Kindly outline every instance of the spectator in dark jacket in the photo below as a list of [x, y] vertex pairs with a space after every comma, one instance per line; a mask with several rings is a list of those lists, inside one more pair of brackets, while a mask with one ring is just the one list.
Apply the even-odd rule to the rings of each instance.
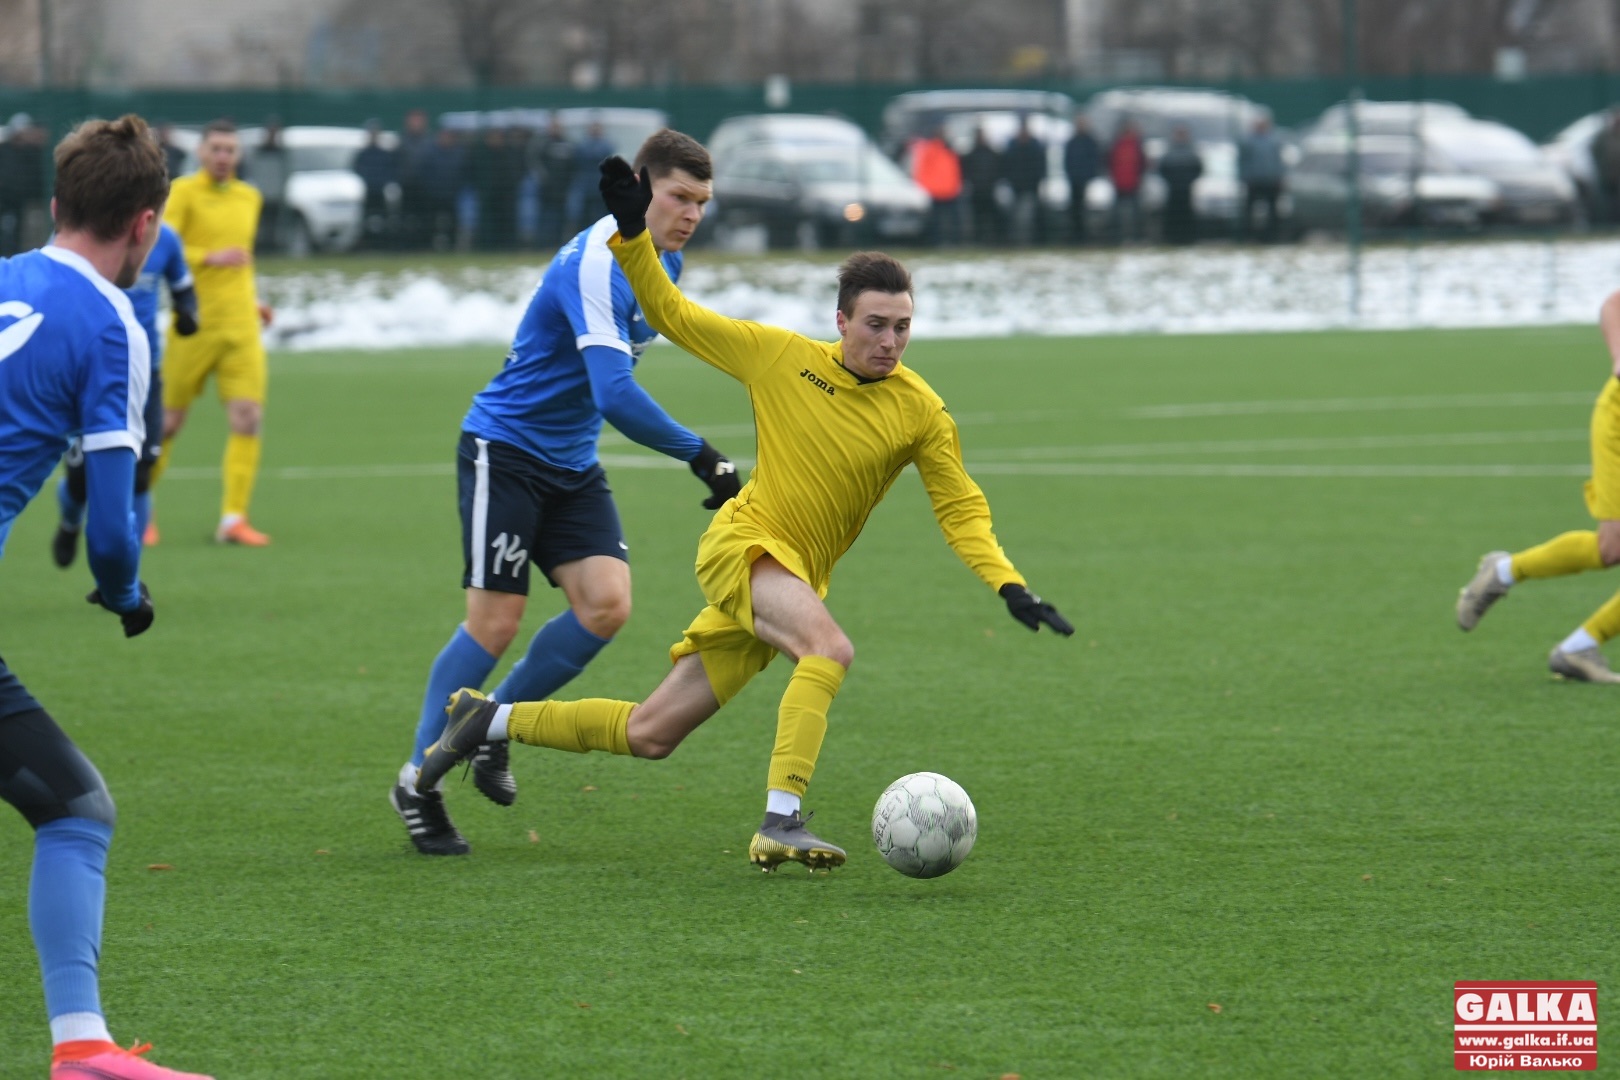
[[412, 109], [406, 115], [397, 158], [398, 178], [401, 190], [401, 218], [400, 235], [402, 247], [419, 247], [428, 245], [432, 236], [434, 211], [433, 198], [430, 192], [429, 163], [436, 151], [427, 113], [420, 109]]
[[1073, 243], [1082, 243], [1086, 240], [1087, 226], [1086, 216], [1087, 212], [1086, 195], [1089, 185], [1099, 174], [1101, 163], [1101, 147], [1091, 131], [1088, 118], [1083, 113], [1074, 117], [1074, 131], [1064, 148], [1064, 166], [1070, 189], [1069, 213], [1069, 240]]
[[546, 131], [529, 145], [529, 166], [537, 181], [539, 218], [536, 242], [541, 249], [548, 250], [560, 246], [564, 240], [563, 230], [567, 220], [567, 205], [578, 163], [575, 145], [567, 136], [559, 118], [554, 113], [549, 119]]
[[989, 143], [982, 128], [975, 128], [973, 146], [961, 159], [963, 179], [968, 191], [971, 231], [974, 242], [982, 245], [996, 243], [1001, 239], [1000, 208], [995, 194], [1002, 170], [1000, 155]]
[[1252, 231], [1254, 210], [1257, 204], [1265, 209], [1266, 221], [1260, 236], [1265, 243], [1275, 241], [1278, 231], [1278, 201], [1284, 186], [1285, 172], [1282, 142], [1273, 130], [1269, 118], [1260, 118], [1254, 125], [1251, 133], [1239, 146], [1239, 178], [1244, 187], [1244, 204], [1239, 224], [1241, 233], [1247, 235]]
[[1116, 242], [1140, 239], [1142, 230], [1142, 215], [1140, 199], [1140, 190], [1147, 164], [1139, 130], [1133, 120], [1127, 119], [1121, 122], [1119, 130], [1110, 146], [1108, 157], [1109, 177], [1115, 194], [1111, 213], [1112, 231]]
[[19, 113], [11, 118], [0, 146], [0, 258], [43, 244], [49, 229], [46, 212], [45, 169], [47, 135], [44, 128], [34, 123], [30, 115]]
[[1183, 125], [1178, 125], [1173, 129], [1170, 141], [1158, 164], [1158, 171], [1166, 185], [1166, 202], [1164, 212], [1164, 236], [1167, 243], [1182, 245], [1193, 243], [1197, 237], [1197, 220], [1193, 200], [1193, 186], [1203, 171], [1202, 161], [1192, 141], [1189, 130]]
[[367, 143], [356, 154], [350, 167], [361, 179], [365, 186], [362, 234], [364, 241], [370, 246], [386, 246], [394, 233], [388, 190], [398, 184], [398, 152], [381, 145], [380, 122], [373, 120], [366, 123]]
[[1610, 225], [1620, 224], [1620, 106], [1610, 110], [1599, 133], [1593, 140], [1590, 147], [1603, 223]]
[[174, 126], [170, 121], [160, 121], [155, 128], [157, 140], [164, 154], [170, 180], [179, 178], [185, 173], [186, 152], [173, 142]]
[[1040, 187], [1046, 176], [1046, 146], [1032, 134], [1026, 117], [1021, 118], [1017, 132], [1002, 153], [1002, 171], [1013, 196], [1011, 218], [1013, 243], [1022, 246], [1041, 240], [1041, 218]]
[[424, 161], [423, 182], [427, 215], [426, 237], [434, 247], [459, 246], [457, 209], [458, 201], [467, 182], [467, 154], [456, 131], [441, 127]]

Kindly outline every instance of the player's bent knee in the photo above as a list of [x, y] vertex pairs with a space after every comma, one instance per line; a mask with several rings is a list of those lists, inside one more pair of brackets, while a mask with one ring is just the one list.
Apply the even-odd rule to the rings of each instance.
[[575, 609], [575, 616], [586, 630], [600, 638], [612, 638], [628, 621], [631, 609], [630, 596], [626, 594], [609, 600], [586, 603]]
[[116, 824], [116, 808], [109, 790], [97, 769], [46, 713], [41, 710], [0, 719], [0, 766], [7, 770], [0, 778], [0, 797], [17, 809], [34, 828], [62, 818], [84, 818], [113, 828]]
[[814, 650], [814, 654], [823, 656], [839, 664], [847, 670], [852, 666], [854, 655], [854, 645], [847, 636], [840, 634], [830, 639]]

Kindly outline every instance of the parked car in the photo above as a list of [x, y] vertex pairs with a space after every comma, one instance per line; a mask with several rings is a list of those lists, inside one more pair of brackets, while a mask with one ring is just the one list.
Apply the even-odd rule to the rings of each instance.
[[[1204, 234], [1234, 231], [1242, 212], [1244, 191], [1237, 170], [1239, 140], [1251, 131], [1259, 119], [1271, 117], [1269, 108], [1240, 96], [1216, 90], [1151, 87], [1136, 87], [1099, 92], [1084, 108], [1098, 139], [1106, 148], [1125, 119], [1135, 122], [1141, 134], [1149, 169], [1140, 194], [1144, 211], [1152, 221], [1161, 213], [1165, 198], [1164, 183], [1154, 170], [1176, 126], [1188, 128], [1205, 169], [1193, 188], [1194, 210]], [[1108, 213], [1114, 201], [1113, 189], [1106, 176], [1089, 186], [1088, 203], [1094, 213]], [[1291, 203], [1286, 194], [1279, 210], [1285, 217], [1290, 211]]]
[[932, 200], [855, 125], [839, 118], [793, 114], [771, 114], [723, 120], [707, 143], [714, 161], [714, 196], [704, 231], [717, 236], [748, 228], [762, 228], [769, 246], [847, 246], [865, 241], [904, 242], [920, 239], [926, 228]]
[[[281, 130], [281, 140], [288, 154], [286, 183], [283, 192], [284, 211], [277, 224], [277, 235], [270, 238], [273, 248], [300, 257], [315, 251], [341, 252], [353, 249], [361, 236], [364, 208], [364, 184], [351, 168], [355, 154], [365, 145], [369, 137], [366, 129], [334, 126], [290, 126]], [[263, 127], [240, 128], [238, 134], [242, 148], [241, 175], [246, 182], [254, 184], [254, 160], [266, 133]], [[173, 132], [174, 143], [187, 152], [186, 172], [198, 168], [196, 150], [201, 138], [199, 130], [177, 127]], [[397, 136], [390, 131], [381, 134], [381, 144], [391, 148], [397, 145]]]
[[[1498, 184], [1485, 177], [1463, 172], [1440, 155], [1427, 152], [1423, 140], [1403, 135], [1372, 135], [1357, 139], [1356, 174], [1363, 222], [1370, 228], [1419, 227], [1478, 228], [1500, 202]], [[1344, 229], [1350, 198], [1350, 144], [1343, 133], [1312, 136], [1303, 143], [1300, 161], [1290, 174], [1294, 224], [1298, 229]]]
[[1576, 186], [1582, 205], [1589, 220], [1597, 220], [1603, 217], [1592, 149], [1593, 142], [1603, 127], [1609, 114], [1609, 110], [1600, 110], [1581, 117], [1560, 130], [1542, 149], [1544, 157], [1567, 176]]
[[[1029, 117], [1043, 127], [1057, 126], [1066, 130], [1075, 112], [1075, 102], [1069, 95], [1056, 92], [1013, 89], [961, 89], [912, 92], [899, 95], [884, 107], [881, 146], [897, 160], [912, 140], [930, 134], [937, 127], [944, 126], [959, 151], [966, 149], [960, 145], [963, 131], [970, 146], [973, 126], [984, 122], [993, 146], [1010, 139], [1019, 117]], [[991, 135], [989, 125], [997, 127], [997, 134]]]
[[1522, 225], [1567, 224], [1575, 220], [1578, 213], [1578, 192], [1572, 179], [1545, 157], [1531, 140], [1511, 127], [1499, 123], [1471, 119], [1431, 123], [1423, 129], [1423, 140], [1429, 155], [1438, 156], [1459, 171], [1484, 177], [1497, 184], [1498, 200], [1487, 214], [1487, 222]]
[[621, 156], [632, 160], [647, 137], [668, 125], [668, 115], [660, 109], [628, 107], [566, 107], [562, 108], [512, 108], [495, 110], [446, 112], [439, 117], [440, 126], [467, 133], [494, 128], [523, 128], [535, 132], [547, 130], [554, 113], [561, 122], [565, 134], [572, 140], [582, 139], [592, 123], [600, 123], [605, 138]]
[[[1394, 101], [1363, 101], [1356, 102], [1355, 114], [1358, 135], [1419, 135], [1427, 126], [1452, 122], [1465, 122], [1473, 118], [1464, 108], [1451, 102], [1432, 100]], [[1350, 107], [1349, 102], [1341, 102], [1326, 109], [1307, 133], [1312, 136], [1341, 133], [1348, 130]]]

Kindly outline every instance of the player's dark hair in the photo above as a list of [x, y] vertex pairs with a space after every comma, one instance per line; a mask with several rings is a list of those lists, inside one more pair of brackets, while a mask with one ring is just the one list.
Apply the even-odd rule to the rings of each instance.
[[712, 162], [709, 153], [698, 141], [687, 135], [664, 127], [645, 140], [638, 152], [633, 167], [638, 174], [645, 165], [652, 179], [661, 179], [677, 169], [687, 173], [697, 180], [706, 182], [712, 179]]
[[130, 113], [116, 120], [91, 120], [81, 123], [57, 145], [54, 153], [55, 175], [55, 222], [59, 229], [88, 232], [102, 241], [117, 240], [144, 209], [161, 210], [168, 198], [169, 182], [164, 154], [143, 118]]
[[841, 265], [838, 272], [838, 309], [848, 317], [853, 316], [856, 298], [862, 293], [872, 291], [894, 294], [914, 295], [912, 281], [909, 271], [896, 258], [880, 252], [857, 252], [850, 255]]
[[235, 121], [229, 118], [220, 118], [211, 121], [205, 125], [202, 134], [203, 139], [214, 134], [237, 134], [238, 130]]

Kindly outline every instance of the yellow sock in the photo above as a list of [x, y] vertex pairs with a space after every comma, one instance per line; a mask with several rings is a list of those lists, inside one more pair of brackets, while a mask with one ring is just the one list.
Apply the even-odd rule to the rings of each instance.
[[224, 493], [221, 516], [240, 518], [246, 517], [258, 471], [261, 452], [262, 440], [259, 435], [244, 435], [233, 433], [228, 436], [223, 461]]
[[156, 485], [166, 469], [171, 458], [171, 452], [174, 438], [163, 439], [160, 455], [150, 468], [148, 486], [149, 490]]
[[768, 788], [803, 796], [811, 779], [827, 727], [827, 714], [848, 669], [829, 658], [811, 655], [802, 658], [796, 665], [780, 704], [778, 726], [768, 774]]
[[631, 754], [627, 738], [627, 721], [636, 703], [607, 699], [586, 699], [572, 702], [545, 701], [514, 704], [507, 723], [508, 738], [522, 743], [577, 753], [599, 750], [621, 755]]
[[1601, 644], [1620, 634], [1620, 593], [1616, 593], [1595, 612], [1582, 626], [1589, 634]]
[[1571, 531], [1512, 556], [1511, 567], [1515, 580], [1557, 577], [1603, 568], [1596, 531]]

